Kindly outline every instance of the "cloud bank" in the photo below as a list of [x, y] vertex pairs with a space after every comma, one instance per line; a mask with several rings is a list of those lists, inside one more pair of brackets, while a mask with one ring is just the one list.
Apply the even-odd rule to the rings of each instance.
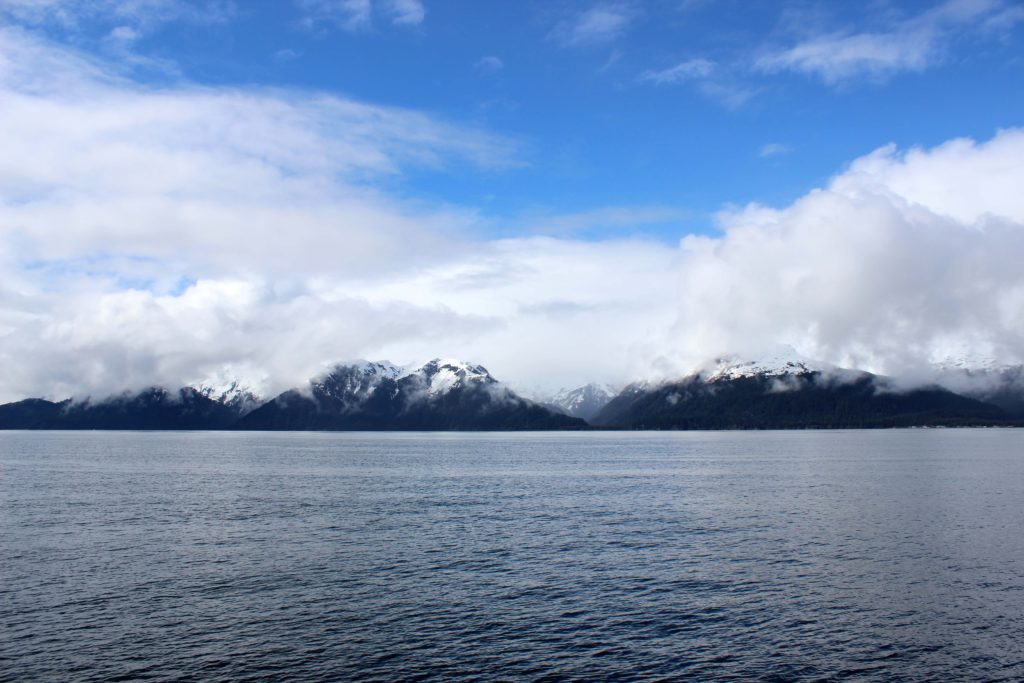
[[582, 239], [595, 227], [672, 220], [682, 215], [668, 207], [599, 207], [525, 226], [523, 236], [497, 240], [480, 237], [495, 221], [476, 209], [404, 196], [402, 178], [409, 172], [441, 172], [460, 164], [497, 172], [527, 163], [514, 140], [410, 110], [375, 106], [318, 93], [252, 88], [205, 88], [183, 83], [157, 88], [139, 86], [122, 70], [9, 28], [0, 32], [0, 309], [0, 400], [95, 395], [152, 384], [175, 385], [236, 377], [269, 394], [302, 383], [328, 363], [360, 357], [414, 364], [442, 354], [482, 363], [500, 378], [525, 391], [686, 373], [720, 353], [748, 354], [787, 344], [811, 359], [891, 373], [959, 356], [1010, 363], [1024, 361], [1024, 158], [1024, 130], [1003, 130], [987, 141], [953, 140], [932, 149], [881, 148], [851, 163], [827, 184], [780, 208], [751, 205], [720, 214], [720, 235], [683, 237], [679, 244], [631, 239]]
[[961, 358], [1016, 363], [1024, 361], [1024, 270], [1019, 266], [1024, 250], [1024, 198], [1018, 189], [1024, 181], [1024, 129], [1004, 130], [985, 143], [955, 139], [930, 150], [914, 149], [903, 153], [889, 145], [857, 160], [822, 189], [814, 190], [782, 210], [753, 205], [721, 214], [722, 237], [688, 237], [683, 240], [678, 335], [680, 365], [690, 364], [714, 349], [750, 352], [785, 344], [808, 356], [847, 366], [900, 374], [929, 363]]
[[[672, 288], [674, 248], [634, 242], [593, 244], [539, 238], [491, 242], [476, 237], [489, 221], [475, 210], [402, 196], [402, 176], [411, 170], [436, 173], [461, 164], [496, 171], [523, 164], [518, 145], [510, 139], [408, 110], [380, 107], [315, 93], [260, 89], [202, 88], [187, 83], [160, 88], [140, 87], [118, 69], [12, 29], [0, 33], [0, 327], [0, 399], [97, 394], [155, 383], [173, 385], [232, 374], [270, 393], [300, 383], [327, 363], [350, 358], [389, 356], [401, 363], [454, 353], [489, 363], [499, 375], [522, 384], [571, 381], [587, 366], [627, 367], [632, 334], [592, 340], [619, 320], [633, 321], [638, 336], [656, 319], [666, 328], [672, 304], [659, 294]], [[594, 211], [597, 223], [668, 213], [614, 208]], [[618, 271], [624, 279], [613, 296], [606, 296], [608, 278]], [[577, 228], [581, 217], [555, 217], [551, 224]], [[561, 354], [562, 347], [577, 346], [578, 354]], [[558, 320], [575, 321], [573, 329], [559, 327]]]

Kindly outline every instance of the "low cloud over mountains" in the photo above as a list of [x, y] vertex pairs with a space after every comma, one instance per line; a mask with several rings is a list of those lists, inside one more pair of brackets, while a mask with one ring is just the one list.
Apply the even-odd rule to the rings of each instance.
[[[930, 382], [937, 363], [1016, 364], [1024, 360], [1024, 268], [1024, 130], [1006, 129], [983, 141], [959, 138], [929, 149], [882, 148], [856, 160], [825, 185], [780, 208], [752, 205], [721, 212], [718, 234], [682, 236], [678, 244], [629, 236], [588, 239], [517, 232], [494, 238], [493, 220], [481, 208], [406, 197], [397, 187], [404, 172], [460, 166], [486, 171], [530, 163], [518, 141], [418, 112], [287, 90], [200, 87], [181, 82], [143, 88], [112, 65], [14, 29], [3, 29], [0, 47], [0, 279], [0, 401], [35, 396], [103, 395], [127, 389], [209, 383], [231, 376], [269, 396], [297, 385], [343, 357], [385, 357], [420, 363], [439, 348], [482, 361], [517, 389], [533, 390], [681, 376], [722, 353], [754, 354], [783, 344], [826, 362]], [[652, 211], [611, 207], [615, 216], [648, 216]]]

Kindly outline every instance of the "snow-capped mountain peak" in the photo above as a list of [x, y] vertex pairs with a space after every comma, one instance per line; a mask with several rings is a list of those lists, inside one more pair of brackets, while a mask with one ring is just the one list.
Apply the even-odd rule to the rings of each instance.
[[312, 389], [334, 399], [345, 401], [364, 396], [369, 393], [382, 381], [399, 379], [404, 373], [403, 368], [387, 361], [376, 361], [356, 360], [338, 364], [310, 382]]
[[356, 369], [365, 375], [370, 375], [383, 378], [385, 377], [395, 379], [405, 374], [405, 369], [386, 360], [378, 361], [372, 361], [358, 360], [347, 364]]
[[594, 383], [590, 383], [583, 386], [570, 389], [562, 389], [544, 403], [556, 407], [567, 415], [589, 419], [598, 413], [618, 392], [610, 385]]
[[839, 370], [836, 366], [802, 357], [794, 351], [762, 355], [754, 359], [734, 355], [730, 355], [717, 358], [703, 366], [696, 373], [706, 382], [713, 382], [721, 380], [731, 380], [748, 377], [772, 377], [795, 376], [813, 373], [829, 373]]
[[426, 363], [411, 374], [421, 375], [427, 385], [427, 394], [433, 396], [445, 394], [457, 387], [464, 386], [469, 383], [492, 384], [498, 383], [483, 366], [471, 364], [460, 360], [448, 358], [436, 358]]
[[231, 408], [241, 415], [246, 414], [262, 404], [264, 399], [258, 391], [252, 387], [237, 380], [226, 380], [218, 381], [214, 379], [205, 382], [201, 382], [191, 386], [197, 393], [211, 400], [215, 401]]
[[427, 397], [444, 395], [456, 388], [474, 384], [498, 386], [497, 382], [484, 367], [449, 358], [437, 358], [417, 367], [405, 368], [386, 361], [354, 361], [337, 365], [310, 382], [312, 392], [328, 399], [352, 407], [359, 405], [384, 385], [389, 386], [392, 397], [404, 389], [400, 387], [417, 387], [420, 395]]

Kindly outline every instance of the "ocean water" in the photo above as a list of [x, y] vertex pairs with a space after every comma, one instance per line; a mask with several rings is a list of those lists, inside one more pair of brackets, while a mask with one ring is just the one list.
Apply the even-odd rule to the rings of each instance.
[[814, 432], [489, 434], [0, 433], [0, 680], [655, 680], [1024, 680], [1024, 430], [898, 430]]

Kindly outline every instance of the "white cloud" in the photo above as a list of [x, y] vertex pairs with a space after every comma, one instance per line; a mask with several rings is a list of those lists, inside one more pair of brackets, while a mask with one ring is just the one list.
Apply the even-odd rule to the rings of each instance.
[[[422, 114], [309, 93], [179, 86], [154, 89], [136, 86], [108, 66], [18, 32], [4, 31], [0, 39], [0, 246], [0, 399], [108, 392], [153, 383], [173, 385], [232, 372], [272, 392], [299, 383], [327, 362], [356, 357], [387, 357], [402, 362], [455, 353], [489, 365], [499, 376], [524, 386], [581, 381], [596, 374], [618, 380], [641, 367], [634, 359], [648, 356], [657, 329], [666, 330], [675, 309], [670, 296], [675, 248], [629, 241], [594, 244], [536, 238], [488, 244], [473, 237], [479, 220], [474, 211], [397, 198], [381, 187], [394, 184], [406, 167], [471, 163], [494, 168], [517, 162], [515, 144], [483, 132], [434, 120]], [[610, 209], [602, 215], [551, 220], [566, 229], [583, 229], [586, 221], [620, 224], [645, 217], [641, 209]]]
[[947, 0], [932, 9], [914, 17], [871, 31], [841, 31], [821, 34], [802, 41], [791, 47], [766, 53], [756, 61], [755, 68], [767, 72], [792, 71], [818, 76], [827, 83], [834, 84], [860, 77], [882, 79], [897, 73], [923, 71], [940, 62], [945, 56], [949, 42], [956, 36], [971, 32], [1005, 31], [1018, 21], [1024, 21], [1024, 17], [1008, 0]]
[[177, 64], [169, 59], [144, 54], [136, 51], [136, 45], [150, 33], [163, 25], [176, 22], [197, 25], [219, 24], [229, 21], [235, 14], [235, 4], [226, 0], [211, 0], [196, 2], [185, 0], [96, 0], [89, 2], [79, 2], [75, 0], [0, 0], [0, 21], [10, 18], [12, 25], [61, 35], [77, 45], [91, 44], [107, 55], [121, 72], [137, 71], [177, 77], [181, 75]]
[[424, 20], [426, 15], [426, 11], [423, 3], [419, 0], [389, 0], [386, 4], [386, 8], [392, 18], [392, 22], [397, 25], [420, 25]]
[[634, 12], [629, 5], [617, 3], [600, 3], [592, 6], [560, 22], [551, 33], [550, 37], [564, 47], [584, 47], [605, 44], [613, 41], [627, 30], [634, 17]]
[[673, 289], [678, 251], [667, 245], [631, 241], [588, 243], [539, 237], [478, 244], [459, 251], [457, 258], [417, 264], [383, 275], [351, 276], [343, 272], [308, 279], [204, 278], [178, 294], [109, 288], [87, 276], [63, 281], [58, 291], [28, 291], [19, 298], [7, 287], [0, 298], [0, 360], [9, 371], [0, 379], [0, 401], [41, 394], [53, 396], [99, 394], [156, 383], [172, 386], [217, 375], [234, 375], [270, 393], [301, 384], [329, 362], [359, 357], [386, 358], [403, 363], [421, 362], [437, 355], [453, 355], [483, 363], [500, 378], [521, 389], [553, 389], [594, 378], [618, 382], [650, 374], [655, 360], [668, 346], [667, 334], [676, 311]]
[[792, 148], [786, 144], [775, 142], [771, 143], [768, 143], [762, 146], [759, 152], [759, 156], [763, 158], [768, 158], [786, 155], [792, 152]]
[[663, 206], [608, 206], [575, 213], [562, 214], [551, 216], [524, 216], [518, 220], [531, 231], [540, 234], [565, 236], [586, 231], [605, 230], [620, 230], [639, 229], [646, 226], [680, 220], [688, 216], [686, 212], [675, 208]]
[[626, 231], [631, 225], [673, 220], [675, 211], [662, 207], [608, 207], [533, 222], [551, 236], [485, 241], [475, 235], [483, 219], [473, 210], [395, 196], [405, 169], [470, 164], [493, 168], [518, 162], [514, 142], [415, 112], [311, 93], [264, 89], [138, 86], [117, 69], [10, 29], [0, 32], [0, 365], [0, 400], [111, 391], [156, 382], [170, 385], [231, 373], [275, 391], [301, 382], [327, 362], [360, 356], [410, 362], [451, 354], [482, 363], [515, 386], [545, 388], [594, 380], [617, 382], [656, 372], [681, 372], [715, 354], [763, 345], [791, 344], [807, 356], [886, 371], [965, 348], [1008, 361], [1024, 359], [1024, 192], [1024, 130], [1006, 130], [985, 143], [957, 139], [930, 150], [884, 148], [853, 162], [828, 185], [781, 209], [754, 206], [722, 215], [722, 236], [685, 238], [680, 248], [634, 239], [585, 242], [565, 236], [597, 227]]
[[139, 32], [131, 27], [121, 25], [123, 26], [118, 26], [111, 30], [109, 34], [110, 39], [123, 43], [129, 44], [135, 42], [140, 36]]
[[701, 58], [697, 58], [678, 63], [674, 66], [660, 70], [650, 70], [642, 73], [639, 79], [659, 85], [679, 83], [694, 79], [706, 78], [712, 74], [715, 66], [713, 62]]
[[[64, 329], [76, 339], [102, 330], [81, 331], [91, 317], [109, 332], [110, 359], [143, 355], [158, 367], [161, 345], [148, 348], [116, 325], [101, 325], [97, 310], [129, 303], [143, 308], [164, 306], [182, 276], [215, 290], [219, 283], [241, 281], [250, 289], [288, 285], [308, 290], [310, 278], [392, 272], [424, 260], [432, 263], [455, 257], [466, 249], [476, 217], [469, 211], [397, 200], [377, 188], [377, 182], [411, 165], [441, 167], [454, 162], [497, 167], [515, 161], [515, 145], [471, 128], [446, 124], [412, 111], [373, 106], [328, 96], [260, 90], [211, 89], [187, 86], [154, 90], [135, 86], [104, 65], [17, 32], [4, 29], [0, 39], [0, 215], [0, 298], [4, 310], [0, 346], [6, 363], [30, 364], [16, 353], [37, 334], [58, 344]], [[47, 365], [45, 349], [39, 349], [25, 382]], [[184, 347], [177, 356], [203, 358]], [[30, 391], [30, 384], [17, 384], [17, 391]], [[146, 291], [124, 293], [127, 286]]]
[[792, 70], [820, 76], [826, 83], [835, 83], [851, 77], [864, 75], [878, 77], [901, 71], [921, 71], [931, 65], [938, 54], [934, 34], [930, 32], [914, 31], [906, 34], [894, 33], [868, 33], [852, 35], [833, 34], [812, 39], [781, 52], [767, 55], [758, 60], [757, 66], [764, 71]]
[[856, 161], [825, 188], [811, 192], [781, 211], [755, 206], [723, 214], [721, 238], [693, 237], [685, 238], [680, 297], [678, 367], [691, 366], [716, 353], [789, 345], [809, 357], [886, 372], [903, 372], [917, 364], [959, 354], [1019, 363], [1024, 359], [1024, 272], [1019, 263], [1024, 250], [1024, 198], [1018, 189], [1024, 182], [1024, 130], [1007, 130], [985, 143], [957, 139], [930, 150], [915, 149], [903, 154], [888, 146]]
[[742, 106], [759, 93], [757, 89], [733, 83], [711, 80], [698, 82], [697, 88], [700, 93], [707, 98], [716, 101], [727, 109], [734, 110]]
[[[459, 261], [419, 270], [387, 283], [376, 282], [357, 293], [373, 303], [399, 299], [427, 309], [443, 304], [463, 314], [493, 320], [496, 324], [471, 337], [454, 335], [444, 343], [452, 355], [479, 360], [500, 377], [520, 388], [550, 390], [594, 380], [616, 383], [651, 375], [673, 342], [668, 336], [677, 310], [675, 284], [678, 271], [678, 249], [660, 243], [628, 239], [593, 242], [539, 237], [485, 243]], [[383, 356], [416, 360], [431, 352], [416, 340], [400, 340], [383, 348]]]
[[723, 74], [716, 63], [702, 58], [694, 58], [661, 70], [649, 70], [640, 74], [639, 80], [656, 86], [681, 84], [693, 82], [697, 92], [705, 97], [718, 103], [728, 109], [735, 109], [740, 107], [757, 93], [754, 89], [736, 83]]
[[225, 22], [235, 15], [234, 3], [226, 1], [189, 2], [185, 0], [92, 0], [85, 2], [74, 0], [0, 0], [0, 15], [6, 15], [21, 24], [34, 25], [55, 25], [71, 30], [77, 29], [85, 19], [127, 23], [135, 30], [144, 32], [155, 26], [172, 21], [182, 21], [199, 24]]
[[278, 62], [286, 62], [294, 60], [300, 57], [301, 53], [290, 48], [282, 48], [275, 51], [273, 55], [274, 60]]
[[272, 393], [301, 384], [321, 370], [324, 361], [346, 359], [407, 338], [423, 345], [455, 335], [473, 335], [495, 323], [487, 318], [458, 314], [443, 306], [417, 307], [399, 302], [369, 303], [314, 284], [273, 284], [255, 279], [211, 279], [198, 282], [176, 296], [139, 290], [67, 292], [32, 297], [32, 310], [15, 319], [7, 308], [0, 323], [16, 324], [14, 330], [0, 338], [0, 357], [10, 370], [3, 379], [3, 392], [8, 398], [38, 393], [60, 396], [106, 393], [158, 384], [172, 387], [222, 374], [239, 377], [256, 388]]
[[477, 70], [484, 73], [494, 73], [504, 68], [504, 62], [499, 57], [492, 55], [487, 55], [478, 60], [474, 65]]
[[297, 7], [304, 13], [303, 22], [309, 26], [314, 26], [320, 23], [329, 23], [346, 30], [353, 31], [368, 28], [371, 24], [371, 13], [372, 7], [371, 0], [296, 0]]
[[421, 0], [295, 0], [296, 5], [302, 14], [302, 22], [311, 28], [323, 24], [330, 24], [348, 31], [357, 31], [369, 29], [373, 23], [374, 13], [384, 13], [395, 26], [419, 26], [426, 18], [426, 9]]

